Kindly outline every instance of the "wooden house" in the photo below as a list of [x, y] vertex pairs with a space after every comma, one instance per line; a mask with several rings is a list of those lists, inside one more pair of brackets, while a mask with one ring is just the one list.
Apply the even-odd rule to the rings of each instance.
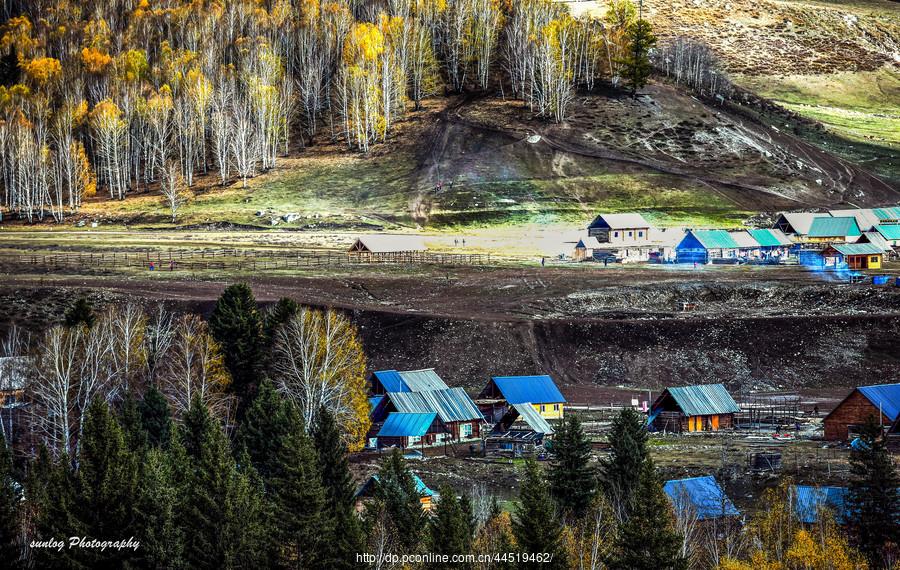
[[532, 453], [542, 448], [546, 440], [555, 432], [546, 419], [537, 412], [532, 405], [525, 403], [511, 405], [506, 412], [499, 420], [485, 439], [485, 450], [489, 453], [507, 453], [518, 456], [524, 453]]
[[834, 408], [823, 420], [824, 430], [824, 436], [826, 440], [848, 440], [869, 417], [873, 417], [884, 426], [890, 426], [900, 415], [900, 383], [857, 387]]
[[572, 255], [574, 260], [579, 262], [584, 261], [589, 261], [594, 259], [594, 253], [603, 251], [603, 245], [593, 236], [587, 236], [579, 239], [579, 240], [575, 246]]
[[812, 222], [817, 218], [822, 217], [830, 217], [829, 213], [793, 212], [782, 212], [778, 216], [773, 226], [774, 229], [778, 229], [786, 235], [794, 237], [797, 242], [805, 241], [809, 233]]
[[731, 258], [738, 257], [740, 246], [726, 230], [689, 230], [676, 247], [676, 263], [692, 263], [705, 264], [710, 262], [714, 259]]
[[620, 213], [616, 214], [599, 214], [588, 227], [588, 236], [596, 238], [598, 242], [619, 245], [639, 244], [648, 242], [650, 238], [651, 225], [638, 213]]
[[839, 244], [835, 243], [830, 245], [823, 250], [822, 255], [825, 267], [857, 269], [880, 269], [882, 265], [883, 251], [878, 245], [871, 243], [853, 243]]
[[749, 232], [759, 245], [759, 249], [761, 256], [766, 258], [773, 257], [785, 258], [789, 255], [791, 247], [795, 244], [779, 229], [750, 229]]
[[804, 241], [812, 243], [848, 243], [855, 242], [862, 234], [855, 217], [851, 216], [839, 217], [832, 217], [818, 217], [813, 220], [810, 226], [809, 232]]
[[427, 413], [412, 413], [390, 412], [377, 433], [375, 442], [377, 447], [398, 447], [402, 449], [418, 446], [423, 447], [433, 445], [437, 439], [437, 434], [442, 430], [437, 418], [437, 414], [433, 412]]
[[654, 430], [679, 433], [684, 432], [715, 431], [733, 428], [735, 413], [739, 412], [740, 408], [722, 384], [711, 384], [666, 388], [651, 405], [648, 423]]
[[399, 235], [364, 235], [356, 238], [348, 250], [348, 256], [357, 261], [364, 262], [410, 262], [420, 260], [424, 257], [424, 253], [427, 249], [421, 236]]
[[543, 419], [563, 419], [566, 400], [551, 377], [547, 375], [536, 375], [534, 376], [515, 376], [493, 377], [477, 397], [476, 401], [486, 420], [491, 424], [495, 424], [508, 412], [510, 407], [517, 405], [530, 405]]
[[688, 513], [699, 521], [705, 521], [740, 515], [740, 513], [713, 476], [696, 477], [666, 481], [663, 488], [677, 514]]
[[[439, 494], [431, 489], [423, 482], [419, 476], [413, 473], [412, 476], [416, 492], [419, 496], [419, 501], [422, 507], [423, 511], [430, 511], [439, 498]], [[377, 487], [380, 483], [380, 477], [377, 473], [367, 479], [357, 490], [354, 496], [356, 503], [356, 507], [357, 511], [362, 511], [366, 501], [374, 497]]]

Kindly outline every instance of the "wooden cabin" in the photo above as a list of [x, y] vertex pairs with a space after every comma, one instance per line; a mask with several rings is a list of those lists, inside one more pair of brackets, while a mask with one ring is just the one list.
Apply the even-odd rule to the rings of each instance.
[[900, 383], [857, 387], [834, 408], [823, 420], [824, 430], [824, 436], [826, 440], [848, 440], [871, 415], [884, 426], [890, 426], [900, 415]]
[[739, 256], [740, 246], [726, 230], [689, 230], [676, 247], [676, 263], [690, 263], [705, 264], [710, 262], [714, 259], [735, 258]]
[[413, 413], [391, 412], [379, 429], [375, 437], [375, 448], [396, 447], [403, 449], [416, 446], [423, 447], [436, 444], [438, 434], [442, 431], [436, 413]]
[[533, 453], [543, 448], [544, 442], [555, 433], [551, 425], [528, 403], [511, 405], [484, 440], [486, 453], [501, 454], [509, 454], [516, 456], [528, 453]]
[[638, 213], [620, 213], [616, 214], [599, 214], [588, 227], [588, 236], [596, 238], [598, 242], [615, 245], [623, 245], [646, 244], [650, 239], [651, 225]]
[[[377, 486], [380, 482], [380, 477], [377, 473], [367, 479], [357, 490], [354, 496], [356, 503], [356, 509], [359, 513], [363, 510], [366, 502], [374, 497]], [[429, 488], [414, 472], [412, 476], [416, 492], [419, 496], [419, 501], [423, 510], [427, 512], [432, 509], [437, 499], [439, 499], [439, 494]]]
[[680, 433], [685, 432], [716, 431], [723, 429], [731, 429], [734, 425], [734, 415], [741, 410], [734, 400], [722, 384], [711, 384], [666, 388], [656, 399], [651, 406], [648, 424], [657, 431]]
[[353, 260], [361, 262], [395, 262], [399, 263], [419, 261], [424, 258], [424, 254], [427, 249], [421, 236], [397, 235], [364, 235], [356, 238], [348, 250], [348, 256]]
[[805, 241], [812, 243], [845, 243], [854, 242], [860, 237], [862, 233], [855, 217], [851, 216], [837, 217], [818, 217], [812, 220], [809, 231]]
[[883, 249], [874, 243], [853, 243], [851, 244], [831, 244], [823, 250], [822, 257], [826, 268], [831, 267], [846, 267], [853, 270], [866, 269], [881, 269], [883, 257]]
[[536, 375], [534, 376], [517, 376], [493, 377], [477, 397], [476, 402], [489, 423], [496, 423], [508, 411], [511, 406], [522, 404], [530, 405], [543, 419], [563, 419], [566, 400], [551, 377], [547, 375]]

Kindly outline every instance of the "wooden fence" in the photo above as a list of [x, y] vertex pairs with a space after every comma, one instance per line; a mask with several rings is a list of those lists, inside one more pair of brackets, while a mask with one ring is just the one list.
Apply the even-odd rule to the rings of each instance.
[[392, 257], [362, 257], [344, 252], [321, 250], [253, 250], [220, 248], [191, 250], [178, 249], [120, 252], [63, 252], [42, 254], [0, 253], [0, 266], [7, 270], [15, 268], [39, 267], [46, 269], [79, 269], [83, 268], [106, 269], [140, 268], [162, 270], [248, 270], [257, 271], [298, 269], [306, 267], [332, 267], [366, 265], [491, 265], [491, 254], [466, 254], [418, 253], [414, 256]]

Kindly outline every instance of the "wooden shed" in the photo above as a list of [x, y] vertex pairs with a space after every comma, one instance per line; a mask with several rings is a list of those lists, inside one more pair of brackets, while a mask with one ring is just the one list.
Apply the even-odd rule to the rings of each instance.
[[824, 428], [824, 436], [826, 440], [846, 440], [857, 431], [858, 427], [864, 424], [869, 416], [873, 417], [884, 426], [890, 426], [900, 415], [900, 384], [886, 384], [860, 387], [856, 388], [835, 407], [823, 420]]
[[684, 432], [715, 431], [733, 428], [735, 413], [739, 412], [740, 408], [722, 384], [713, 384], [666, 388], [652, 403], [648, 424], [656, 430], [679, 433]]
[[359, 261], [374, 262], [407, 262], [418, 261], [424, 258], [424, 254], [427, 249], [421, 236], [399, 235], [368, 235], [357, 237], [348, 250], [348, 255]]
[[881, 269], [883, 254], [882, 248], [873, 243], [853, 243], [851, 244], [833, 244], [824, 249], [822, 255], [826, 267], [841, 267], [845, 266], [850, 269]]

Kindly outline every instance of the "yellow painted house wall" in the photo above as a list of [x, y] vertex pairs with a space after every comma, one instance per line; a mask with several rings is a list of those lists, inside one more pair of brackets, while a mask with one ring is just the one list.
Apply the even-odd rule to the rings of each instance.
[[882, 255], [869, 255], [868, 268], [871, 269], [880, 269], [882, 265]]
[[545, 419], [562, 419], [564, 415], [564, 406], [563, 402], [558, 404], [532, 404], [534, 409]]

